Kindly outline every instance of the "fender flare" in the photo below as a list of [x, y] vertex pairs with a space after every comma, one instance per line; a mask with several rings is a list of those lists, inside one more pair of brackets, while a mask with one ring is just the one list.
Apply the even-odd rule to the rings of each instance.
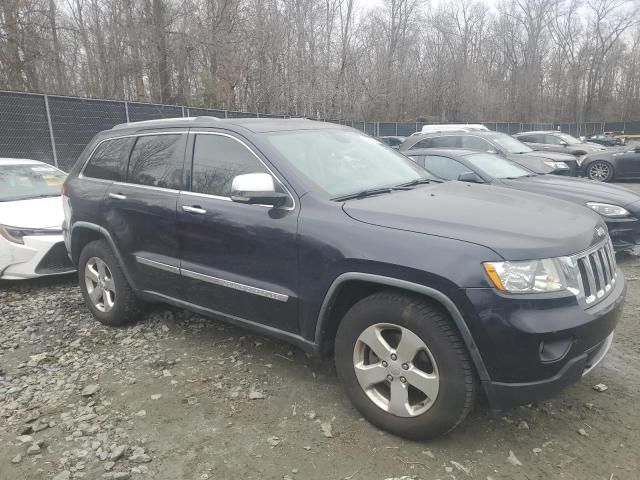
[[73, 246], [73, 236], [76, 229], [88, 229], [100, 233], [109, 244], [116, 257], [120, 267], [124, 274], [129, 284], [135, 292], [137, 289], [133, 280], [125, 265], [124, 261], [110, 233], [103, 227], [94, 223], [83, 221], [76, 221], [71, 227], [69, 238], [69, 253], [73, 254], [72, 250]]
[[466, 346], [481, 381], [491, 380], [479, 350], [460, 311], [452, 300], [439, 290], [423, 285], [395, 278], [373, 274], [354, 272], [348, 272], [340, 275], [333, 281], [325, 296], [319, 313], [315, 331], [315, 345], [321, 345], [323, 328], [329, 318], [329, 310], [339, 288], [343, 283], [353, 280], [365, 281], [370, 283], [374, 283], [417, 293], [433, 299], [444, 306], [453, 320]]

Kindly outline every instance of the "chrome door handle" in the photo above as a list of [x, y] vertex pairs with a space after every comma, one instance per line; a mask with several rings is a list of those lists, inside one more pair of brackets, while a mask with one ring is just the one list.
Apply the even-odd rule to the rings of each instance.
[[120, 200], [124, 200], [127, 198], [126, 195], [125, 195], [118, 193], [109, 193], [109, 197], [113, 199]]
[[203, 215], [201, 214], [206, 214], [207, 212], [206, 210], [201, 208], [198, 206], [182, 206], [183, 211], [190, 213]]

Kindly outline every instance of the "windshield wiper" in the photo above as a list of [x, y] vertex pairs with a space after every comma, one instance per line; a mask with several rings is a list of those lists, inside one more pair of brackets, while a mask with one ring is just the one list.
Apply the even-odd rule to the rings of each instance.
[[433, 178], [429, 178], [425, 177], [426, 178], [420, 178], [412, 181], [397, 185], [396, 187], [398, 188], [407, 187], [411, 187], [424, 184], [428, 184], [434, 182], [438, 183], [442, 183], [441, 181]]
[[353, 193], [344, 195], [338, 197], [334, 197], [332, 200], [338, 201], [342, 201], [352, 199], [358, 199], [384, 193], [388, 193], [394, 191], [394, 187], [383, 187], [381, 188], [368, 189]]

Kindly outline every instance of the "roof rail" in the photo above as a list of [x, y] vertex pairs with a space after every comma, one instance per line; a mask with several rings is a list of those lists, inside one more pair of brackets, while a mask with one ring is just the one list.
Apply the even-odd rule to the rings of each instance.
[[193, 117], [177, 117], [167, 118], [148, 120], [133, 122], [129, 122], [118, 124], [112, 127], [112, 129], [117, 129], [137, 126], [152, 125], [158, 123], [166, 123], [183, 122], [188, 123], [193, 122], [197, 120], [208, 120], [221, 121], [222, 119], [212, 116], [197, 116]]

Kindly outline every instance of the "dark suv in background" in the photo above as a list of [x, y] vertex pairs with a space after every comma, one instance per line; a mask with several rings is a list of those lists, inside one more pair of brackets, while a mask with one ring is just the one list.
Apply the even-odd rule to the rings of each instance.
[[577, 176], [579, 172], [578, 163], [573, 156], [559, 153], [535, 151], [520, 141], [504, 133], [490, 131], [468, 130], [470, 131], [444, 132], [409, 136], [400, 147], [400, 151], [404, 153], [410, 150], [426, 148], [435, 148], [446, 149], [457, 148], [497, 154], [517, 163], [538, 173], [550, 173], [561, 175]]
[[311, 353], [334, 356], [338, 374], [352, 403], [374, 424], [396, 434], [416, 439], [436, 436], [455, 428], [469, 412], [481, 387], [495, 409], [543, 399], [579, 379], [602, 359], [609, 348], [625, 295], [624, 277], [616, 267], [609, 236], [600, 217], [586, 208], [504, 188], [433, 180], [423, 168], [376, 140], [351, 128], [306, 120], [194, 118], [127, 124], [101, 133], [85, 148], [63, 187], [65, 241], [71, 259], [78, 265], [81, 292], [91, 313], [106, 325], [120, 325], [139, 319], [143, 300], [166, 302], [287, 340]]

